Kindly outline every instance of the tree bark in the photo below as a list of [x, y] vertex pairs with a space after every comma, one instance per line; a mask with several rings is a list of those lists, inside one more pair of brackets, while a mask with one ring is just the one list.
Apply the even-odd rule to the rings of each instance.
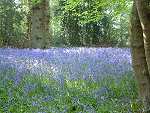
[[49, 23], [50, 25], [49, 20], [50, 19], [49, 12], [49, 0], [42, 0], [38, 3], [33, 5], [31, 11], [32, 9], [31, 14], [31, 47], [34, 48], [49, 48], [50, 46], [50, 41], [51, 37], [49, 31]]
[[150, 105], [150, 77], [149, 75], [147, 63], [145, 53], [144, 45], [143, 32], [139, 18], [137, 10], [135, 3], [134, 3], [132, 8], [130, 24], [130, 35], [131, 49], [132, 59], [133, 67], [137, 81], [138, 81], [139, 91], [140, 97], [144, 102], [146, 108], [148, 108]]
[[138, 12], [138, 16], [139, 14], [140, 21], [143, 31], [144, 43], [146, 58], [148, 66], [149, 74], [150, 72], [150, 10], [149, 6], [150, 8], [149, 3], [150, 1], [148, 0], [136, 0], [136, 5]]

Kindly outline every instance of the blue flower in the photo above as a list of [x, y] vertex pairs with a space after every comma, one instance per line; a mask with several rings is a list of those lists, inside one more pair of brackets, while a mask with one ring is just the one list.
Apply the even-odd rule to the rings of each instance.
[[54, 48], [45, 50], [37, 49], [13, 49], [9, 48], [7, 49], [0, 49], [0, 70], [11, 69], [15, 69], [17, 70], [17, 74], [15, 80], [16, 85], [21, 79], [20, 75], [21, 76], [23, 76], [23, 73], [30, 73], [38, 75], [53, 75], [53, 77], [57, 76], [61, 77], [64, 76], [64, 77], [69, 79], [82, 78], [87, 78], [89, 75], [94, 77], [97, 78], [101, 76], [112, 75], [122, 75], [124, 74], [132, 71], [132, 69], [130, 49], [126, 48]]

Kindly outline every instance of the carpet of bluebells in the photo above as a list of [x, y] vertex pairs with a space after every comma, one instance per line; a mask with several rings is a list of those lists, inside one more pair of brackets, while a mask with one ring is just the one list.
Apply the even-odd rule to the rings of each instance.
[[21, 49], [1, 48], [0, 51], [0, 113], [131, 113], [138, 112], [142, 108], [142, 104], [138, 101], [137, 96], [137, 87], [136, 83], [132, 74], [132, 68], [130, 50], [127, 48], [52, 48], [47, 50], [33, 49]]

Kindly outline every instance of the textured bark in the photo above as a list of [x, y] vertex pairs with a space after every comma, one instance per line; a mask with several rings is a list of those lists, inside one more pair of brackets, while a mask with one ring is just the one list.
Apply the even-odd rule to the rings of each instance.
[[50, 18], [49, 13], [49, 0], [41, 0], [41, 1], [33, 6], [32, 5], [31, 20], [31, 47], [34, 48], [49, 48], [50, 46], [50, 41], [51, 37], [49, 31], [49, 18], [50, 20], [49, 16]]
[[131, 17], [130, 24], [130, 37], [131, 47], [132, 59], [133, 67], [137, 81], [138, 81], [139, 89], [139, 93], [142, 100], [143, 98], [146, 107], [149, 107], [150, 103], [150, 78], [148, 70], [148, 68], [146, 60], [144, 45], [143, 32], [139, 18], [138, 13], [136, 8], [135, 3], [133, 5]]
[[136, 0], [136, 5], [138, 12], [138, 13], [140, 20], [143, 31], [144, 43], [146, 58], [148, 66], [149, 72], [150, 74], [150, 10], [149, 6], [150, 8], [149, 3], [150, 1], [148, 0]]

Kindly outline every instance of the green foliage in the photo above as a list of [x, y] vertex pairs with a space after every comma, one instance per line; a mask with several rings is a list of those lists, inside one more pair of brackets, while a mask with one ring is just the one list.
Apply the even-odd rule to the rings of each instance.
[[[0, 14], [1, 12], [0, 19], [1, 24], [0, 28], [0, 32], [1, 46], [17, 46], [22, 45], [21, 41], [23, 38], [24, 33], [24, 29], [23, 24], [24, 26], [23, 20], [24, 16], [23, 12], [20, 11], [21, 7], [19, 3], [17, 5], [15, 1], [16, 0], [1, 0], [0, 3]], [[20, 42], [19, 43], [19, 44], [16, 43]]]
[[83, 0], [67, 0], [59, 1], [55, 0], [54, 6], [53, 4], [52, 7], [55, 7], [54, 12], [53, 25], [54, 26], [56, 25], [55, 23], [59, 21], [59, 25], [57, 24], [61, 29], [59, 29], [59, 34], [55, 35], [55, 30], [53, 31], [54, 33], [54, 41], [60, 39], [60, 40], [64, 45], [69, 46], [127, 46], [128, 38], [128, 21], [130, 10], [130, 9], [132, 2], [130, 1], [122, 0], [116, 1], [118, 0], [89, 0], [91, 1]]
[[[127, 46], [128, 38], [129, 37], [128, 32], [128, 20], [132, 3], [130, 0], [73, 0], [50, 0], [50, 16], [51, 14], [50, 23], [50, 28], [52, 32], [53, 37], [51, 46], [97, 46], [95, 47], [104, 46]], [[26, 44], [29, 38], [27, 33], [28, 29], [28, 24], [30, 9], [35, 6], [41, 2], [41, 0], [30, 0], [32, 1], [21, 0], [17, 2], [14, 0], [0, 0], [0, 20], [1, 24], [0, 29], [0, 46], [24, 47]]]
[[58, 113], [62, 112], [67, 113], [78, 113], [80, 112], [89, 113], [93, 112], [98, 113], [115, 113], [138, 112], [144, 106], [140, 103], [137, 98], [137, 86], [132, 75], [125, 75], [124, 76], [115, 78], [111, 76], [105, 77], [100, 80], [102, 81], [93, 81], [92, 79], [84, 80], [79, 79], [77, 80], [65, 80], [63, 87], [58, 81], [51, 78], [50, 75], [25, 75], [19, 83], [20, 84], [15, 84], [12, 78], [15, 76], [15, 71], [5, 71], [0, 73], [0, 79], [1, 77], [0, 86], [0, 112], [3, 113], [7, 112], [16, 113], [22, 113], [26, 112], [30, 113], [37, 112], [45, 112]]
[[39, 4], [42, 0], [31, 0], [32, 4], [32, 6]]

